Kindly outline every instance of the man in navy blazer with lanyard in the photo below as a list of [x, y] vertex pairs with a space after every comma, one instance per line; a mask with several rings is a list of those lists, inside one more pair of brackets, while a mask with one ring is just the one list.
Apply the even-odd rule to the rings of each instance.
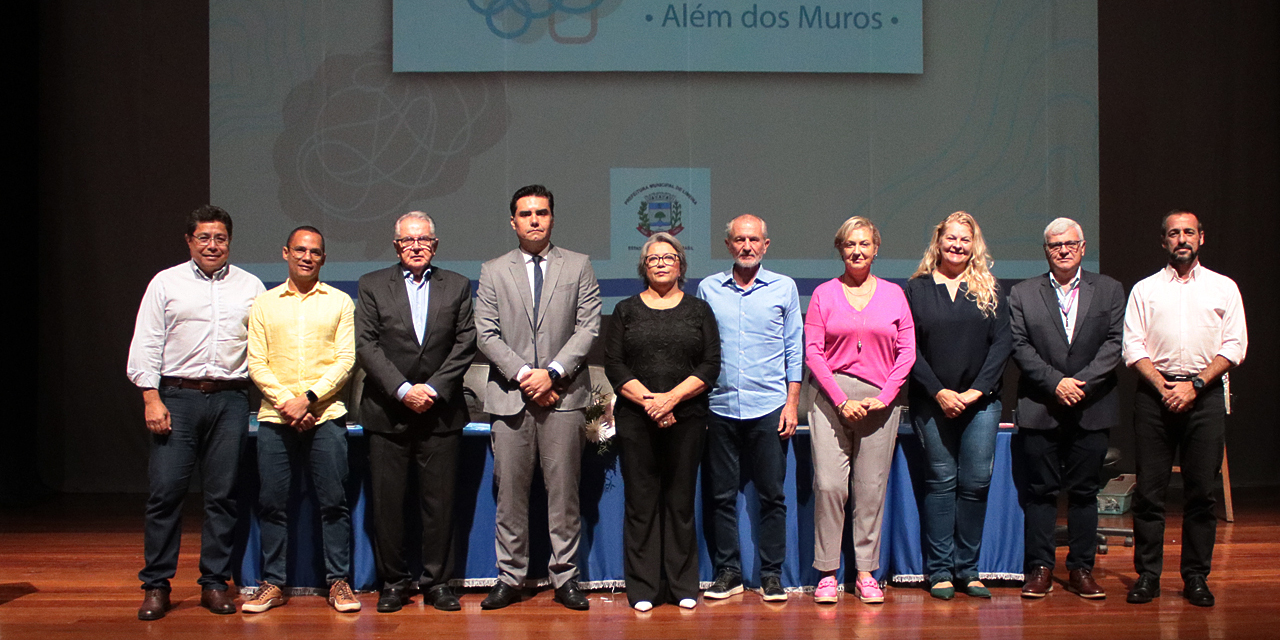
[[1016, 418], [1019, 430], [1014, 440], [1013, 455], [1025, 517], [1025, 582], [1021, 596], [1040, 599], [1053, 589], [1054, 537], [1059, 491], [1067, 491], [1069, 545], [1067, 590], [1089, 599], [1105, 598], [1105, 592], [1092, 578], [1096, 547], [1096, 496], [1100, 487], [1100, 473], [1108, 445], [1109, 430], [1118, 423], [1117, 366], [1121, 360], [1125, 299], [1122, 285], [1108, 276], [1084, 271], [1080, 266], [1086, 249], [1081, 226], [1068, 218], [1057, 218], [1046, 227], [1044, 249], [1051, 271], [1013, 286], [1009, 298], [1014, 359], [1021, 371]]

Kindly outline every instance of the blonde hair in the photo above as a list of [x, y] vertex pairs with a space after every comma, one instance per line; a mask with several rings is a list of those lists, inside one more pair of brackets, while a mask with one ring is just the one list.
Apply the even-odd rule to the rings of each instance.
[[998, 302], [998, 283], [990, 270], [994, 262], [988, 253], [980, 228], [973, 217], [963, 210], [951, 214], [936, 226], [918, 268], [911, 278], [930, 276], [936, 269], [940, 260], [939, 242], [948, 224], [957, 223], [967, 226], [972, 234], [971, 256], [967, 265], [960, 278], [967, 284], [967, 298], [975, 302], [984, 317], [991, 317], [995, 315]]
[[873, 244], [878, 251], [881, 243], [881, 237], [878, 228], [867, 218], [860, 216], [852, 216], [843, 222], [837, 231], [834, 240], [834, 245], [837, 250], [841, 249], [843, 244], [855, 229], [868, 229], [871, 234]]

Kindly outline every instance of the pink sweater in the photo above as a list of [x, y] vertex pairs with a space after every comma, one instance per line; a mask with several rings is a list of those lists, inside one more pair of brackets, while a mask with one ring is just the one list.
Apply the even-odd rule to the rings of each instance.
[[837, 384], [833, 374], [841, 373], [859, 378], [882, 389], [877, 399], [887, 405], [891, 404], [911, 370], [916, 357], [914, 324], [905, 295], [899, 285], [880, 279], [871, 300], [862, 311], [857, 311], [846, 299], [839, 279], [833, 279], [818, 286], [813, 292], [804, 325], [805, 343], [805, 362], [822, 391], [837, 406], [848, 398]]

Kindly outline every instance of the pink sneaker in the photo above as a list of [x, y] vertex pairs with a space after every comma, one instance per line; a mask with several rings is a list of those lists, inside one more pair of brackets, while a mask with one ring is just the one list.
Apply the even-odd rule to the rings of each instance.
[[884, 603], [884, 594], [874, 578], [866, 577], [858, 580], [856, 584], [856, 590], [857, 596], [863, 603], [874, 604]]
[[838, 590], [836, 580], [834, 576], [829, 576], [821, 579], [814, 592], [814, 602], [821, 604], [833, 604], [838, 602]]

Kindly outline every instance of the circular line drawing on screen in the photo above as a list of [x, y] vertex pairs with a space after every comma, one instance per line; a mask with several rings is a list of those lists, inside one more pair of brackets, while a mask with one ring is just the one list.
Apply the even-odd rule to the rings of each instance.
[[[594, 38], [597, 20], [596, 10], [605, 0], [588, 0], [579, 7], [563, 0], [492, 0], [467, 0], [471, 9], [484, 17], [487, 26], [494, 35], [504, 39], [517, 39], [524, 35], [533, 23], [544, 18], [548, 19], [550, 34], [553, 40], [566, 44], [582, 44]], [[557, 12], [569, 15], [577, 15], [591, 13], [590, 35], [582, 38], [567, 38], [558, 36], [555, 32], [555, 20]], [[533, 4], [542, 4], [541, 8], [534, 9]]]
[[404, 214], [409, 202], [451, 194], [464, 184], [473, 158], [491, 147], [506, 134], [509, 113], [504, 86], [489, 74], [392, 74], [389, 49], [378, 49], [355, 55], [329, 56], [312, 77], [295, 87], [285, 101], [282, 114], [284, 128], [274, 147], [274, 165], [279, 178], [279, 197], [282, 210], [293, 219], [314, 223], [319, 212], [336, 239], [351, 241], [368, 240], [366, 251], [382, 252], [387, 229], [368, 223]]

